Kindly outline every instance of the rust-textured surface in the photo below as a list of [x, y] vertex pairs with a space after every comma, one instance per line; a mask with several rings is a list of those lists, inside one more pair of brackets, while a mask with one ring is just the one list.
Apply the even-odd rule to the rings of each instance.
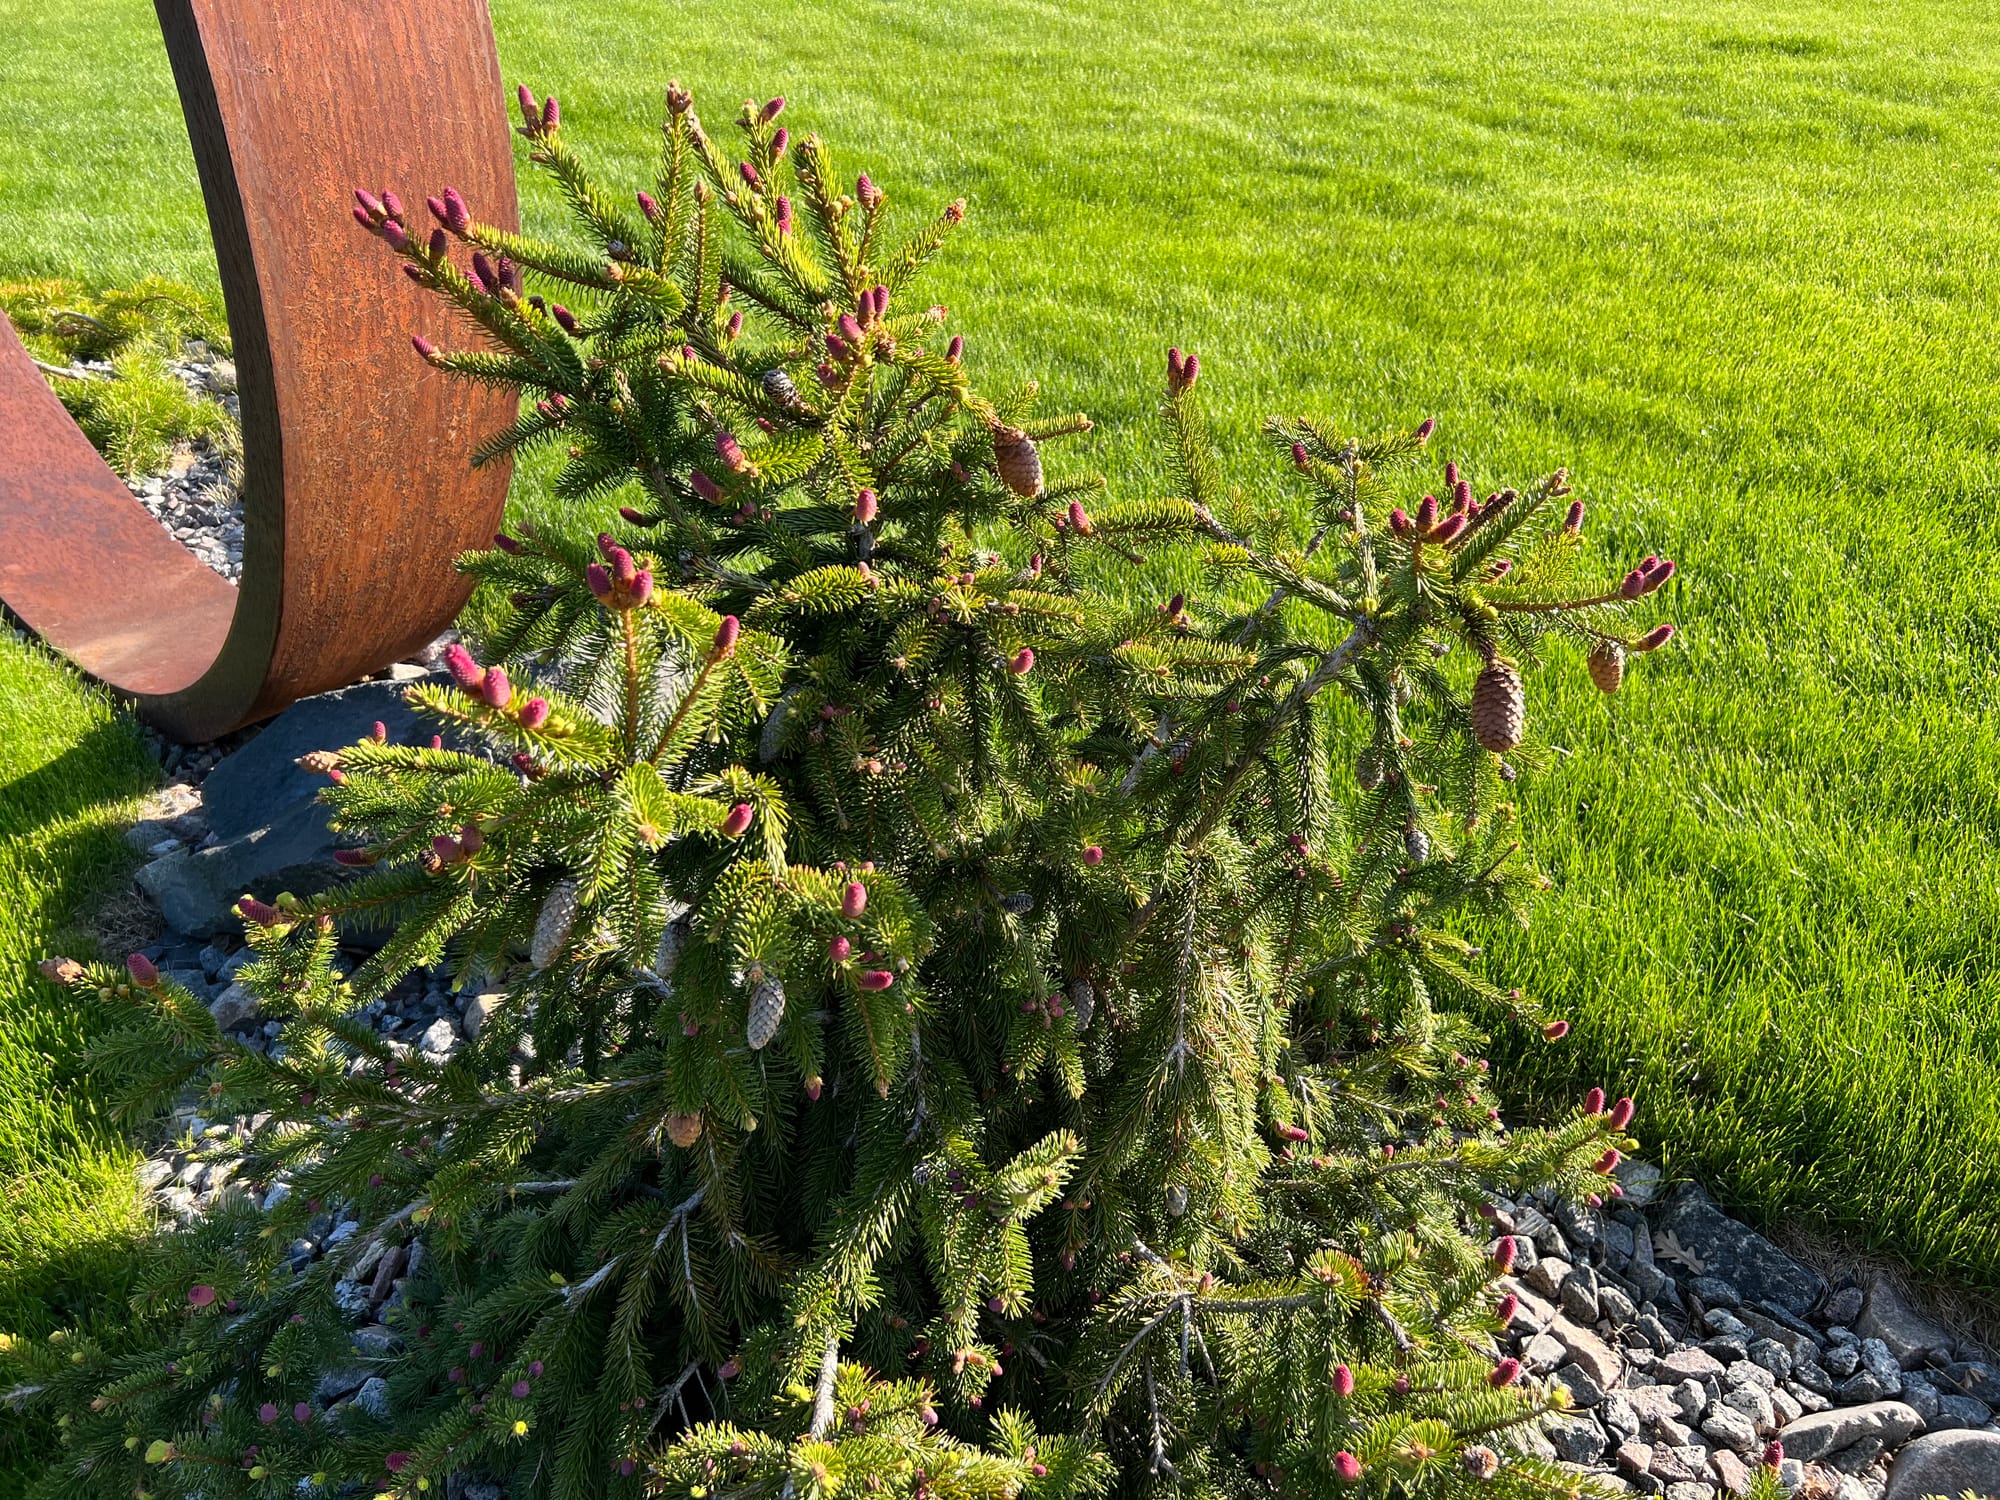
[[401, 275], [397, 260], [352, 223], [353, 187], [390, 188], [420, 211], [425, 195], [456, 184], [483, 221], [512, 227], [516, 217], [510, 134], [485, 0], [156, 0], [206, 199], [231, 329], [243, 417], [245, 556], [240, 590], [207, 571], [147, 515], [72, 423], [0, 318], [0, 599], [83, 669], [133, 696], [143, 715], [183, 739], [205, 739], [277, 711], [296, 698], [349, 683], [415, 651], [448, 624], [467, 595], [452, 558], [491, 537], [502, 515], [508, 467], [470, 468], [473, 445], [512, 417], [513, 397], [449, 380], [414, 356], [410, 335], [447, 332], [444, 307]]

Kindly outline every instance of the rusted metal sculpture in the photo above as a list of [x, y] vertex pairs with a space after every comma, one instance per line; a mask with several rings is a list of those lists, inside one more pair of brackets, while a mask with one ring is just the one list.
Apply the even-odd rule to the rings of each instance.
[[387, 257], [357, 254], [348, 220], [354, 186], [389, 187], [413, 205], [452, 182], [490, 223], [513, 224], [515, 208], [511, 145], [489, 16], [478, 0], [156, 0], [207, 203], [233, 339], [243, 420], [245, 553], [240, 589], [207, 570], [141, 508], [69, 419], [4, 319], [0, 319], [0, 599], [87, 672], [132, 696], [145, 717], [183, 739], [205, 739], [275, 712], [298, 697], [350, 683], [420, 648], [448, 624], [467, 595], [451, 564], [456, 553], [488, 540], [500, 521], [509, 469], [500, 463], [474, 473], [468, 458], [479, 437], [511, 420], [513, 397], [448, 380], [411, 353], [411, 334], [436, 331], [437, 303], [404, 280]]

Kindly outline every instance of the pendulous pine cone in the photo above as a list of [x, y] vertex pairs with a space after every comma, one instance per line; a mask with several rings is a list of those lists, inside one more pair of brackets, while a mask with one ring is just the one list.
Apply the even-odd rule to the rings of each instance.
[[766, 977], [757, 982], [750, 998], [746, 1028], [746, 1039], [751, 1050], [762, 1050], [776, 1034], [785, 1010], [786, 998], [782, 985], [776, 978]]
[[1177, 1218], [1183, 1216], [1187, 1211], [1189, 1199], [1188, 1189], [1184, 1185], [1174, 1184], [1166, 1189], [1166, 1205], [1169, 1216]]
[[1406, 826], [1404, 833], [1404, 843], [1407, 856], [1413, 865], [1421, 865], [1428, 862], [1432, 847], [1430, 837], [1422, 827], [1413, 821]]
[[1513, 663], [1497, 655], [1490, 659], [1477, 678], [1472, 692], [1470, 715], [1475, 737], [1484, 748], [1497, 754], [1511, 751], [1523, 741], [1525, 729], [1525, 693], [1521, 675]]
[[1026, 433], [1016, 428], [1001, 426], [994, 429], [993, 436], [996, 465], [1000, 477], [1010, 490], [1024, 498], [1033, 498], [1041, 494], [1044, 486], [1042, 466], [1036, 446]]
[[1094, 1014], [1095, 999], [1094, 988], [1089, 980], [1079, 977], [1071, 983], [1070, 990], [1071, 1010], [1075, 1018], [1076, 1030], [1080, 1032], [1087, 1030]]
[[537, 916], [533, 931], [530, 950], [532, 966], [538, 971], [545, 969], [559, 957], [567, 946], [575, 925], [579, 908], [578, 887], [575, 881], [566, 879], [556, 885], [545, 900]]
[[1385, 778], [1384, 758], [1379, 747], [1371, 742], [1358, 753], [1355, 764], [1355, 774], [1358, 785], [1365, 791], [1373, 791], [1381, 786]]
[[703, 1116], [699, 1113], [676, 1113], [667, 1114], [664, 1124], [668, 1135], [674, 1145], [683, 1149], [691, 1147], [700, 1139], [704, 1128]]
[[1625, 648], [1617, 641], [1597, 641], [1587, 657], [1587, 668], [1590, 678], [1600, 691], [1608, 695], [1617, 693], [1622, 683], [1626, 662]]
[[774, 367], [765, 371], [761, 377], [761, 383], [766, 394], [787, 410], [796, 411], [802, 409], [803, 405], [795, 384], [787, 372], [781, 368]]
[[677, 963], [688, 934], [687, 919], [683, 916], [670, 921], [664, 929], [655, 956], [654, 973], [664, 980], [671, 976]]

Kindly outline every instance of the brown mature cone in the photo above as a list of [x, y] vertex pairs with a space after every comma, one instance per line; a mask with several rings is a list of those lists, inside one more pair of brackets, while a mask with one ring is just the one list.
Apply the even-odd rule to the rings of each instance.
[[1009, 489], [1023, 498], [1034, 498], [1042, 493], [1044, 486], [1042, 466], [1035, 444], [1021, 429], [998, 425], [992, 432], [998, 473]]
[[1587, 668], [1590, 678], [1600, 691], [1608, 695], [1617, 693], [1622, 683], [1626, 662], [1625, 648], [1618, 642], [1600, 640], [1594, 644], [1587, 658]]
[[1490, 659], [1477, 678], [1472, 692], [1470, 715], [1475, 736], [1484, 748], [1497, 754], [1510, 752], [1523, 741], [1525, 729], [1525, 693], [1521, 675], [1513, 663], [1496, 655]]
[[750, 998], [746, 1028], [746, 1039], [751, 1050], [762, 1050], [774, 1037], [784, 1014], [786, 998], [782, 985], [777, 979], [767, 977], [757, 982]]
[[703, 1116], [699, 1113], [669, 1113], [665, 1118], [665, 1128], [670, 1139], [675, 1146], [685, 1149], [693, 1146], [701, 1137], [704, 1127]]

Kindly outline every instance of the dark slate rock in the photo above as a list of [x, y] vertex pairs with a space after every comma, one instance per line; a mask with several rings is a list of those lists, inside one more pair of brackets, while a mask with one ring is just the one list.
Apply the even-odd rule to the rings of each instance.
[[1961, 1361], [1947, 1365], [1933, 1376], [1943, 1388], [1955, 1394], [1977, 1398], [1989, 1405], [2000, 1404], [2000, 1368], [1981, 1361]]
[[1993, 1410], [1987, 1403], [1972, 1397], [1947, 1395], [1939, 1397], [1937, 1414], [1927, 1423], [1931, 1431], [1983, 1427], [1993, 1420]]
[[1688, 1288], [1706, 1308], [1734, 1309], [1741, 1305], [1742, 1298], [1736, 1286], [1714, 1275], [1701, 1275], [1690, 1280]]
[[1893, 1381], [1871, 1370], [1863, 1369], [1839, 1385], [1834, 1394], [1837, 1401], [1843, 1404], [1862, 1404], [1881, 1401], [1900, 1394], [1900, 1379]]
[[1729, 1218], [1706, 1192], [1689, 1183], [1677, 1189], [1662, 1207], [1658, 1224], [1662, 1234], [1671, 1234], [1680, 1245], [1697, 1253], [1703, 1261], [1703, 1275], [1726, 1281], [1742, 1296], [1777, 1305], [1800, 1317], [1820, 1303], [1825, 1293], [1825, 1279], [1785, 1254], [1764, 1237]]
[[1859, 1316], [1865, 1303], [1865, 1294], [1861, 1287], [1849, 1284], [1830, 1290], [1820, 1306], [1811, 1313], [1812, 1320], [1823, 1327], [1852, 1325]]
[[1561, 1417], [1548, 1421], [1545, 1431], [1559, 1458], [1567, 1462], [1586, 1465], [1596, 1463], [1603, 1455], [1609, 1445], [1605, 1432], [1594, 1422], [1585, 1417]]
[[375, 721], [383, 722], [392, 741], [416, 739], [420, 726], [416, 713], [403, 702], [404, 683], [378, 681], [300, 701], [288, 708], [251, 741], [221, 761], [203, 783], [204, 809], [217, 843], [199, 850], [173, 852], [142, 867], [136, 879], [174, 930], [191, 937], [206, 937], [239, 928], [231, 908], [246, 891], [266, 900], [285, 889], [304, 896], [325, 888], [340, 874], [330, 855], [336, 845], [316, 798], [326, 781], [295, 766], [296, 758], [312, 751], [343, 748], [368, 735]]

